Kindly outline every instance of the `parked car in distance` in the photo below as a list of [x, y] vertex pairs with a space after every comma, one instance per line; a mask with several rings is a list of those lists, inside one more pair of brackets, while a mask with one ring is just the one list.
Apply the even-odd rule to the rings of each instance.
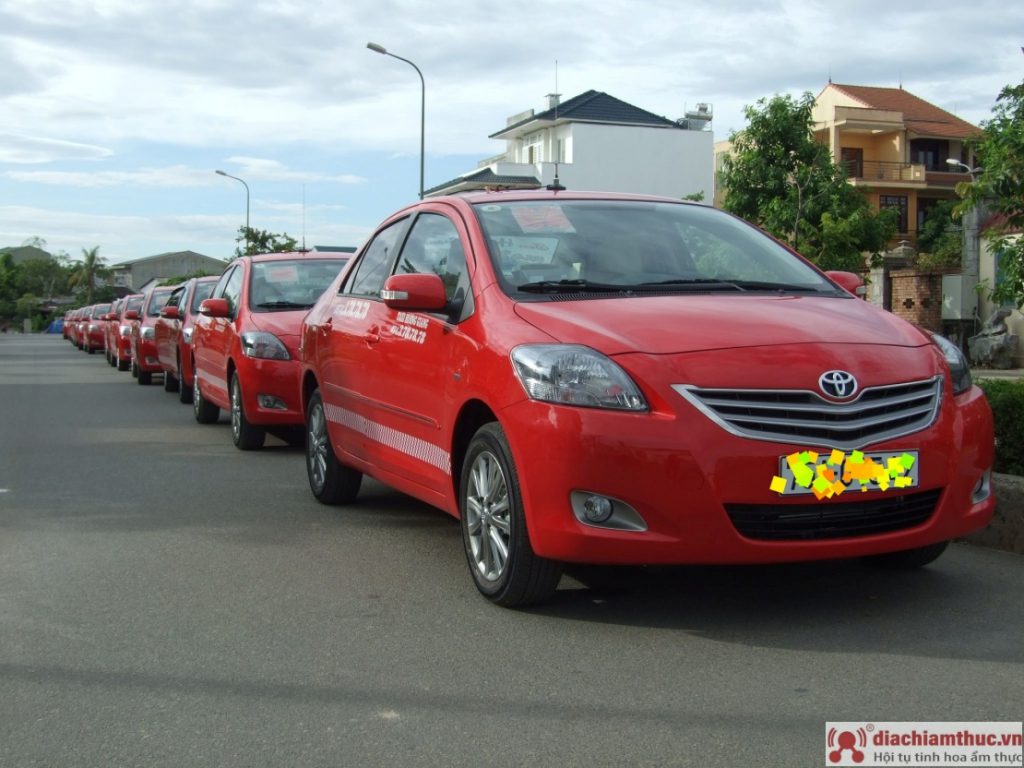
[[163, 372], [157, 357], [155, 342], [155, 324], [163, 307], [174, 290], [176, 286], [156, 286], [145, 292], [141, 310], [137, 313], [137, 322], [130, 326], [132, 372], [140, 385], [150, 385], [153, 374]]
[[262, 447], [268, 429], [280, 433], [304, 424], [299, 391], [298, 343], [301, 320], [346, 263], [348, 257], [292, 252], [239, 257], [232, 262], [217, 283], [211, 297], [200, 304], [193, 332], [193, 409], [196, 420], [203, 424], [218, 420], [220, 408], [230, 411], [233, 444], [244, 451]]
[[164, 372], [164, 391], [178, 392], [181, 403], [191, 403], [193, 380], [191, 364], [191, 341], [195, 317], [200, 303], [210, 296], [219, 278], [215, 276], [191, 278], [173, 291], [155, 323], [155, 344], [159, 363]]
[[69, 332], [69, 339], [74, 346], [81, 350], [84, 349], [83, 330], [83, 320], [88, 314], [91, 306], [79, 307], [74, 311]]
[[103, 325], [105, 358], [110, 366], [116, 367], [115, 350], [118, 322], [121, 307], [124, 303], [124, 298], [120, 297], [111, 302], [110, 311], [105, 314], [103, 318]]
[[116, 320], [116, 344], [114, 350], [115, 365], [119, 371], [127, 371], [131, 368], [132, 356], [132, 329], [139, 321], [139, 316], [145, 296], [140, 293], [125, 296], [119, 308], [119, 315]]
[[105, 321], [104, 317], [111, 309], [110, 303], [92, 305], [89, 310], [88, 315], [84, 318], [82, 335], [83, 339], [83, 348], [87, 353], [92, 354], [105, 348]]
[[307, 471], [313, 495], [325, 503], [353, 501], [364, 473], [458, 517], [469, 570], [481, 594], [507, 607], [543, 600], [556, 588], [563, 563], [607, 564], [768, 563], [864, 556], [887, 565], [918, 567], [938, 558], [948, 541], [986, 525], [992, 514], [993, 421], [988, 405], [957, 346], [853, 296], [861, 281], [850, 273], [825, 273], [754, 227], [718, 209], [677, 200], [613, 194], [537, 190], [425, 199], [388, 217], [308, 315], [303, 327], [303, 400], [307, 421]]

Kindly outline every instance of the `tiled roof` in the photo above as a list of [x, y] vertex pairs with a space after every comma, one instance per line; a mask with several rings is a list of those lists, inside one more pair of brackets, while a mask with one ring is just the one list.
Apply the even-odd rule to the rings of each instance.
[[512, 176], [495, 174], [491, 168], [487, 167], [464, 175], [423, 191], [425, 196], [445, 190], [458, 188], [469, 189], [482, 189], [488, 187], [536, 188], [541, 187], [541, 182], [533, 176]]
[[589, 90], [546, 111], [535, 114], [492, 134], [489, 138], [497, 138], [507, 133], [530, 123], [540, 121], [567, 120], [619, 124], [644, 125], [662, 127], [678, 127], [674, 121], [639, 108], [618, 99], [603, 92]]
[[834, 84], [830, 86], [854, 98], [868, 108], [891, 111], [901, 112], [908, 129], [918, 134], [938, 137], [965, 138], [979, 133], [979, 129], [972, 124], [900, 88], [892, 88]]
[[153, 260], [162, 259], [168, 257], [190, 257], [214, 261], [221, 261], [211, 257], [189, 250], [177, 252], [168, 252], [145, 257], [141, 257], [122, 261], [115, 264], [109, 265], [113, 268], [126, 267], [132, 266]]

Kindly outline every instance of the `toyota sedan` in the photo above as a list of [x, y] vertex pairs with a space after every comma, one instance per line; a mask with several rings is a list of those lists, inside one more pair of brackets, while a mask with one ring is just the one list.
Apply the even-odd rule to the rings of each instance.
[[993, 422], [988, 405], [957, 346], [856, 297], [862, 281], [851, 273], [825, 273], [757, 229], [722, 211], [678, 200], [544, 190], [532, 192], [475, 193], [420, 201], [386, 219], [307, 317], [303, 331], [303, 394], [307, 428], [307, 472], [313, 496], [326, 503], [352, 502], [364, 473], [460, 518], [465, 555], [478, 590], [507, 607], [543, 600], [556, 588], [563, 563], [611, 564], [770, 563], [864, 556], [891, 566], [921, 567], [939, 557], [949, 541], [985, 525], [992, 515]]

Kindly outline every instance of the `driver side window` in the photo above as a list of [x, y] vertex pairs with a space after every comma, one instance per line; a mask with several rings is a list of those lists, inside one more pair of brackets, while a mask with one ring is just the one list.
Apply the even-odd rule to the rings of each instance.
[[348, 285], [341, 291], [352, 295], [378, 299], [384, 282], [390, 271], [401, 237], [406, 229], [407, 219], [402, 219], [378, 233], [365, 250], [352, 276], [348, 280]]

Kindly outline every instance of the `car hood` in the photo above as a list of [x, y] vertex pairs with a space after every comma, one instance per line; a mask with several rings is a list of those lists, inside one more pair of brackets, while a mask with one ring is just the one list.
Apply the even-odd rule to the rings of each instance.
[[592, 299], [561, 302], [518, 302], [514, 308], [518, 316], [560, 342], [587, 345], [609, 355], [630, 353], [673, 354], [707, 350], [812, 343], [843, 344], [874, 344], [917, 348], [930, 342], [920, 330], [889, 313], [858, 299], [798, 296], [742, 296], [718, 295], [685, 295]]
[[307, 309], [269, 312], [251, 312], [248, 317], [254, 329], [271, 333], [280, 338], [287, 337], [299, 337], [302, 322], [308, 311]]

